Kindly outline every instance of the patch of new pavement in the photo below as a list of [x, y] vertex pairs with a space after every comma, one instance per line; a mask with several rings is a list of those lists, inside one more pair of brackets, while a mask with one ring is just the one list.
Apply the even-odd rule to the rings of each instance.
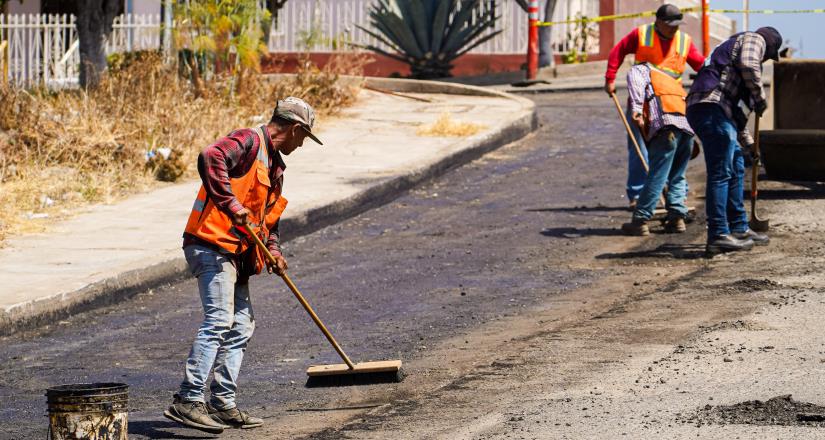
[[[406, 190], [531, 132], [536, 126], [534, 106], [530, 100], [476, 87], [404, 80], [372, 80], [383, 88], [414, 93], [423, 91], [433, 102], [425, 103], [362, 89], [358, 103], [334, 118], [320, 121], [320, 135], [326, 146], [320, 147], [308, 141], [300, 151], [285, 159], [288, 165], [283, 194], [291, 201], [281, 227], [286, 238], [293, 239], [392, 200]], [[180, 248], [180, 236], [199, 182], [195, 181], [170, 186], [111, 205], [94, 206], [87, 212], [54, 226], [49, 233], [10, 238], [0, 254], [0, 335], [58, 320], [83, 310], [115, 302], [152, 287], [179, 279], [186, 271]], [[419, 137], [415, 132], [418, 125], [433, 122], [445, 111], [457, 120], [475, 122], [486, 127], [480, 133], [466, 138]]]

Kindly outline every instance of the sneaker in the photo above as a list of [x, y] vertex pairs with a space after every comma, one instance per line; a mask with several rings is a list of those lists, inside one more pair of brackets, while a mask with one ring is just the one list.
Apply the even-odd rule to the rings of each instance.
[[763, 246], [769, 244], [770, 238], [765, 234], [761, 234], [756, 232], [749, 228], [744, 232], [736, 233], [732, 233], [732, 236], [736, 238], [741, 240], [745, 239], [749, 239], [753, 240], [754, 244], [758, 246]]
[[197, 401], [184, 401], [176, 394], [172, 405], [163, 413], [165, 417], [185, 426], [206, 432], [216, 434], [222, 433], [225, 428], [230, 427], [217, 421], [209, 415], [205, 403]]
[[685, 219], [681, 217], [673, 217], [675, 218], [670, 218], [665, 222], [664, 229], [666, 233], [682, 233], [686, 232], [686, 226]]
[[231, 427], [245, 429], [257, 428], [263, 425], [263, 419], [251, 416], [246, 411], [241, 411], [236, 408], [221, 411], [217, 409], [210, 404], [207, 408], [209, 415], [217, 422]]
[[624, 232], [628, 235], [635, 236], [645, 236], [649, 235], [649, 228], [646, 220], [639, 219], [634, 217], [631, 222], [622, 224], [621, 229]]
[[730, 235], [723, 235], [710, 239], [709, 239], [706, 246], [706, 253], [711, 256], [719, 253], [749, 250], [753, 248], [754, 242], [751, 238], [741, 240]]

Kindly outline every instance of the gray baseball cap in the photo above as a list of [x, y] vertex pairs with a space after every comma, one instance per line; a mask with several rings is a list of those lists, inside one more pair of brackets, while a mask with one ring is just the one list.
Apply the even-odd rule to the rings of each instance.
[[685, 24], [681, 10], [677, 6], [670, 4], [664, 4], [658, 8], [656, 12], [656, 18], [663, 21], [667, 24], [671, 26], [677, 26]]
[[278, 100], [274, 112], [274, 116], [280, 117], [287, 120], [297, 123], [305, 130], [310, 138], [320, 145], [324, 145], [311, 131], [315, 121], [315, 111], [310, 105], [300, 98], [294, 97], [288, 97], [282, 100]]

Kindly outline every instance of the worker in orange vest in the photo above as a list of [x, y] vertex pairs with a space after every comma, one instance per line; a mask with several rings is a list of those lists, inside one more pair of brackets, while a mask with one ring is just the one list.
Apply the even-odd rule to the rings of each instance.
[[[198, 169], [202, 182], [183, 234], [183, 249], [190, 271], [198, 280], [200, 295], [205, 315], [186, 363], [184, 380], [170, 407], [163, 414], [168, 418], [189, 427], [212, 433], [221, 433], [226, 427], [253, 428], [263, 425], [263, 420], [238, 409], [235, 403], [236, 383], [245, 350], [255, 326], [247, 279], [266, 268], [268, 272], [283, 273], [289, 268], [281, 253], [278, 224], [287, 202], [281, 194], [285, 165], [281, 156], [290, 154], [302, 145], [306, 136], [321, 144], [311, 130], [315, 119], [314, 109], [301, 99], [290, 97], [278, 101], [269, 123], [259, 127], [236, 130], [203, 150], [198, 159]], [[249, 229], [263, 240], [277, 261], [273, 266], [269, 264], [248, 234]], [[210, 387], [210, 398], [207, 403], [205, 395], [209, 374], [214, 371]]]
[[[628, 54], [635, 54], [634, 64], [645, 63], [680, 80], [688, 63], [696, 72], [702, 67], [705, 58], [694, 45], [690, 36], [679, 30], [679, 26], [684, 24], [683, 15], [678, 7], [671, 4], [663, 4], [656, 12], [656, 19], [654, 23], [640, 26], [625, 36], [609, 53], [604, 89], [610, 95], [615, 93], [615, 79], [619, 68]], [[632, 140], [628, 137], [628, 175], [626, 190], [631, 210], [635, 209], [638, 198], [647, 177], [645, 168], [635, 150]], [[625, 115], [641, 150], [644, 161], [648, 161], [647, 148], [643, 137], [632, 120], [632, 115], [629, 106]]]

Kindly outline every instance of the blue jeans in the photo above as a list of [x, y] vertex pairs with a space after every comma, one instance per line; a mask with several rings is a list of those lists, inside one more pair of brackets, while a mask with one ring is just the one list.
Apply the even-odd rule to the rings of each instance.
[[235, 407], [235, 397], [237, 386], [237, 379], [247, 344], [253, 333], [255, 325], [248, 284], [237, 284], [237, 270], [227, 256], [212, 249], [197, 245], [189, 245], [184, 248], [184, 253], [191, 272], [198, 280], [200, 296], [204, 312], [204, 319], [199, 329], [188, 358], [185, 369], [185, 378], [181, 384], [179, 396], [185, 401], [196, 401], [205, 402], [204, 396], [209, 373], [214, 370], [214, 376], [210, 386], [211, 398], [209, 402], [219, 410], [227, 410]]
[[709, 240], [731, 233], [745, 232], [749, 226], [743, 198], [744, 175], [745, 171], [743, 154], [738, 144], [738, 131], [733, 121], [727, 117], [721, 107], [710, 103], [694, 104], [688, 108], [687, 115], [688, 121], [703, 143], [707, 174], [706, 197], [706, 208]]
[[687, 190], [687, 181], [685, 175], [692, 149], [693, 141], [693, 136], [681, 130], [673, 128], [662, 128], [649, 143], [648, 152], [650, 160], [650, 169], [644, 186], [639, 197], [637, 207], [633, 215], [636, 219], [648, 220], [653, 216], [658, 200], [666, 184], [668, 185], [668, 192], [666, 198], [666, 206], [669, 218], [686, 218], [688, 211], [686, 204]]
[[[645, 184], [647, 177], [647, 173], [635, 149], [632, 139], [628, 135], [627, 139], [628, 155], [628, 176], [626, 186], [626, 192], [629, 202], [638, 198]], [[625, 116], [631, 128], [633, 135], [638, 143], [643, 157], [648, 161], [648, 151], [645, 143], [644, 138], [632, 118], [632, 111], [626, 110]]]

